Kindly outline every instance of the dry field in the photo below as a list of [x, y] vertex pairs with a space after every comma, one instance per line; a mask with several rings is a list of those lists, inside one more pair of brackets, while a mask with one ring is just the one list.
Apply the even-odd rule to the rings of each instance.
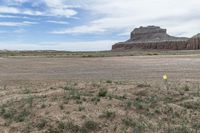
[[[94, 133], [98, 132], [103, 133], [163, 133], [200, 133], [200, 54], [192, 54], [190, 55], [166, 55], [144, 56], [111, 57], [91, 58], [63, 58], [31, 57], [0, 57], [0, 133]], [[162, 81], [162, 74], [167, 74], [169, 78], [167, 82]]]

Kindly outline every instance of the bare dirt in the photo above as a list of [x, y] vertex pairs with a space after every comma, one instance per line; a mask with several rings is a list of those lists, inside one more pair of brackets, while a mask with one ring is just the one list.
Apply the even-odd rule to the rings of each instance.
[[143, 81], [156, 80], [160, 80], [163, 74], [167, 74], [171, 79], [176, 80], [200, 80], [200, 55], [168, 55], [164, 56], [145, 56], [123, 57], [116, 57], [94, 58], [42, 58], [38, 57], [16, 58], [0, 58], [0, 84], [9, 81], [33, 81], [66, 80], [99, 80], [103, 79], [120, 80], [134, 80]]
[[[125, 132], [130, 133], [163, 133], [167, 132], [186, 133], [200, 133], [200, 90], [199, 83], [200, 75], [200, 55], [159, 55], [155, 56], [116, 57], [94, 58], [55, 58], [33, 57], [24, 57], [0, 58], [0, 133], [97, 133], [110, 133], [114, 132], [119, 133]], [[162, 79], [162, 74], [167, 74], [169, 78], [165, 83]]]

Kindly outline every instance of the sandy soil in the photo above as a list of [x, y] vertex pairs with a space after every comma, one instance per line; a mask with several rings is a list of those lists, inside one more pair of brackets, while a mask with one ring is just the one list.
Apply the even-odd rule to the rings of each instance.
[[41, 58], [37, 57], [9, 58], [0, 58], [0, 78], [1, 84], [12, 81], [44, 81], [67, 80], [99, 80], [103, 79], [120, 80], [132, 80], [141, 81], [160, 80], [163, 74], [168, 74], [171, 80], [200, 80], [200, 55], [195, 55], [177, 56], [173, 55], [171, 56], [148, 56], [126, 57], [117, 57], [95, 58]]
[[[99, 58], [56, 58], [28, 57], [0, 58], [0, 133], [67, 133], [112, 133], [110, 132], [120, 133], [125, 132], [129, 133], [136, 132], [145, 133], [182, 132], [195, 133], [200, 131], [200, 89], [199, 85], [200, 73], [200, 55], [166, 55], [160, 56], [111, 57]], [[169, 82], [162, 82], [162, 74], [167, 74], [169, 77]]]

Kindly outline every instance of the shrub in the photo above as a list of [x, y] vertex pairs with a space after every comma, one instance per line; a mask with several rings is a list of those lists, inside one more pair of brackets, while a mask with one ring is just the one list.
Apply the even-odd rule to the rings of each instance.
[[96, 104], [99, 102], [100, 102], [100, 98], [96, 96], [97, 97], [94, 97], [90, 100]]
[[107, 80], [106, 83], [112, 83], [112, 80]]
[[62, 121], [58, 123], [55, 127], [51, 127], [47, 129], [47, 133], [88, 133], [87, 129], [83, 127], [81, 127], [77, 125], [73, 124], [75, 123], [69, 122], [62, 122]]
[[171, 127], [169, 127], [166, 131], [166, 133], [192, 133], [192, 132], [189, 128], [184, 125], [180, 126], [182, 127], [175, 127], [177, 128]]
[[183, 106], [188, 109], [192, 109], [195, 110], [200, 109], [200, 101], [198, 100], [196, 101], [188, 101], [180, 104]]
[[42, 129], [47, 125], [47, 120], [43, 119], [41, 119], [36, 125], [37, 128], [41, 130]]
[[60, 104], [59, 107], [62, 111], [64, 108], [63, 104]]
[[13, 119], [16, 112], [14, 109], [5, 109], [5, 110], [2, 115], [4, 115], [2, 116], [6, 119]]
[[80, 100], [81, 99], [81, 95], [77, 90], [73, 89], [72, 90], [71, 89], [69, 93], [70, 97], [71, 98], [77, 100], [77, 99]]
[[106, 110], [108, 111], [104, 111], [103, 113], [104, 114], [99, 117], [101, 117], [109, 119], [114, 119], [116, 117], [116, 113], [113, 111], [112, 111]]
[[125, 104], [125, 108], [126, 110], [131, 108], [132, 104], [132, 103], [129, 99]]
[[134, 105], [136, 109], [140, 109], [138, 110], [144, 109], [144, 102], [143, 104], [144, 101], [140, 98], [136, 98], [135, 102], [134, 100]]
[[71, 86], [66, 86], [62, 88], [64, 89], [62, 90], [67, 91], [75, 89]]
[[97, 130], [99, 126], [97, 125], [99, 124], [91, 120], [87, 120], [89, 121], [85, 121], [83, 125], [83, 127], [90, 131], [92, 131]]
[[132, 133], [143, 133], [145, 131], [146, 127], [146, 126], [145, 122], [142, 121], [138, 119], [139, 120], [135, 119], [134, 119], [126, 117], [125, 119], [122, 119], [123, 124], [128, 127], [131, 127], [132, 129]]
[[146, 83], [141, 83], [137, 85], [137, 87], [142, 88], [151, 87], [151, 85]]
[[78, 110], [81, 111], [85, 110], [85, 107], [81, 106], [79, 106]]
[[26, 88], [26, 90], [25, 88], [23, 93], [26, 94], [30, 94], [31, 92], [31, 90]]
[[29, 107], [32, 107], [33, 101], [33, 96], [29, 96], [26, 100], [29, 105]]
[[103, 88], [101, 89], [100, 90], [98, 94], [99, 97], [105, 97], [107, 94], [107, 90]]
[[192, 129], [193, 127], [196, 131], [197, 132], [200, 128], [200, 121], [195, 121], [192, 125]]
[[16, 122], [23, 122], [26, 118], [27, 117], [29, 116], [30, 112], [26, 111], [28, 110], [24, 110], [21, 112], [14, 118]]
[[184, 91], [189, 91], [190, 89], [191, 88], [187, 85], [186, 84], [183, 88]]

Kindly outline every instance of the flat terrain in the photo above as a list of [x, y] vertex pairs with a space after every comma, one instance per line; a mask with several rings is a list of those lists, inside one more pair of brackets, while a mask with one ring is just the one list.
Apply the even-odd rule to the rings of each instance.
[[48, 80], [102, 80], [100, 79], [108, 80], [136, 80], [143, 81], [156, 80], [160, 80], [163, 74], [169, 75], [170, 79], [177, 80], [200, 80], [200, 55], [157, 55], [155, 56], [137, 56], [119, 57], [85, 58], [55, 58], [33, 57], [28, 57], [6, 58], [0, 58], [0, 82], [8, 81], [41, 80], [45, 81]]
[[[2, 56], [0, 59], [0, 133], [113, 133], [111, 132], [120, 133], [200, 133], [200, 54], [187, 54], [185, 55], [156, 55], [104, 57], [94, 57], [88, 56], [84, 57], [57, 57], [35, 56]], [[169, 78], [164, 82], [162, 78], [163, 74], [167, 74]]]

